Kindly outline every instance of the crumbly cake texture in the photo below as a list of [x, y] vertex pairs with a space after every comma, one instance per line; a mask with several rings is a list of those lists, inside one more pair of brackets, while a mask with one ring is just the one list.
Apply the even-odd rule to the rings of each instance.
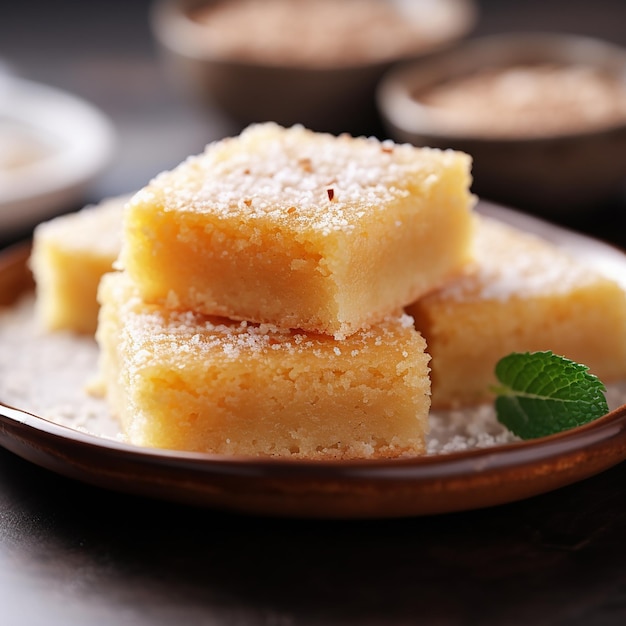
[[124, 241], [120, 266], [128, 271], [146, 301], [230, 318], [321, 332], [341, 338], [373, 323], [460, 273], [470, 258], [473, 198], [469, 192], [471, 157], [458, 152], [424, 149], [373, 139], [315, 133], [298, 126], [286, 129], [271, 123], [250, 126], [239, 136], [212, 143], [202, 155], [191, 157], [171, 172], [162, 173], [132, 199], [124, 215]]
[[121, 247], [123, 206], [130, 196], [120, 196], [104, 200], [96, 205], [89, 206], [77, 212], [60, 216], [35, 227], [30, 265], [35, 279], [37, 292], [36, 310], [40, 325], [47, 331], [68, 330], [81, 333], [95, 333], [98, 313], [97, 292], [98, 284], [103, 274], [111, 271]]
[[327, 336], [182, 312], [143, 302], [125, 272], [106, 274], [100, 284], [101, 314], [96, 337], [100, 347], [100, 370], [108, 400], [130, 442], [142, 446], [232, 455], [273, 456], [314, 459], [394, 457], [424, 453], [430, 403], [429, 359], [422, 336], [415, 331], [412, 318], [401, 313], [342, 341]]
[[490, 386], [495, 383], [494, 366], [500, 358], [511, 352], [549, 350], [586, 365], [606, 383], [626, 377], [626, 296], [620, 285], [596, 272], [546, 241], [489, 218], [480, 217], [477, 222], [475, 245], [476, 261], [474, 268], [462, 277], [419, 300], [405, 310], [415, 318], [416, 326], [426, 339], [431, 356], [432, 404], [437, 408], [471, 404], [491, 399]]

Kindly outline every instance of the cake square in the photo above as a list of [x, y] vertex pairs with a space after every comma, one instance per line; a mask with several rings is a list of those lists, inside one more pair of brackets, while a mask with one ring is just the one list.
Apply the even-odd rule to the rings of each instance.
[[298, 126], [287, 128], [268, 123], [250, 126], [239, 136], [212, 143], [202, 155], [192, 157], [170, 172], [161, 173], [131, 200], [125, 213], [121, 266], [129, 272], [145, 301], [237, 319], [320, 332], [342, 338], [400, 308], [460, 273], [470, 258], [473, 198], [469, 192], [471, 157], [461, 153], [394, 144], [390, 141], [315, 133]]
[[102, 275], [111, 271], [121, 249], [123, 205], [131, 196], [121, 196], [107, 199], [96, 205], [90, 205], [77, 212], [60, 216], [38, 225], [34, 231], [30, 266], [36, 282], [36, 312], [40, 325], [47, 331], [63, 330], [92, 334], [96, 331], [98, 313], [97, 288]]
[[512, 352], [548, 350], [586, 365], [605, 383], [626, 378], [626, 295], [620, 285], [572, 257], [551, 243], [487, 217], [478, 219], [475, 244], [476, 264], [467, 275], [420, 299], [406, 309], [415, 319], [416, 327], [425, 337], [431, 357], [432, 403], [435, 408], [474, 404], [492, 399], [489, 387], [495, 383], [494, 367], [499, 359]]
[[207, 316], [187, 311], [177, 311], [143, 301], [125, 272], [105, 274], [99, 290], [101, 309], [97, 338], [100, 348], [100, 369], [107, 399], [131, 443], [143, 446], [230, 455], [271, 456], [306, 459], [341, 459], [391, 457], [423, 454], [430, 402], [429, 357], [425, 352], [425, 342], [413, 326], [413, 319], [401, 313], [340, 341], [328, 336]]

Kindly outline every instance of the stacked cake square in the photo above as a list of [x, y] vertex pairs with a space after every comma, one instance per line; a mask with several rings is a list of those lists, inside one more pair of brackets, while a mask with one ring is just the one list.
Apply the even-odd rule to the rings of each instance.
[[407, 310], [426, 339], [431, 358], [432, 406], [437, 409], [470, 406], [493, 400], [491, 388], [495, 382], [494, 369], [498, 360], [512, 352], [528, 352], [549, 350], [585, 365], [605, 383], [626, 379], [626, 297], [623, 285], [543, 239], [482, 215], [478, 221], [474, 241], [475, 261], [470, 271], [412, 303]]
[[423, 452], [430, 405], [429, 355], [423, 338], [402, 308], [463, 274], [472, 259], [474, 224], [470, 186], [470, 157], [457, 152], [415, 148], [370, 138], [339, 137], [269, 123], [250, 126], [238, 136], [210, 144], [204, 153], [155, 178], [133, 197], [125, 209], [118, 271], [105, 275], [99, 287], [100, 314], [97, 337], [101, 350], [101, 370], [107, 398], [130, 441], [140, 445], [234, 455], [261, 455], [324, 459], [392, 457]]

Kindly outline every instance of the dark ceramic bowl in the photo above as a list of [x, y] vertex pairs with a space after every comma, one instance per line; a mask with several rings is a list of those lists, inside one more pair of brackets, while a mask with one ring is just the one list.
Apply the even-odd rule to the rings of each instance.
[[484, 197], [527, 209], [564, 216], [571, 212], [582, 212], [619, 193], [626, 181], [626, 116], [600, 127], [581, 127], [565, 132], [511, 136], [493, 133], [483, 127], [474, 129], [466, 127], [462, 131], [443, 121], [431, 107], [419, 102], [415, 96], [437, 85], [467, 77], [482, 70], [534, 65], [581, 66], [598, 69], [626, 86], [626, 50], [602, 41], [570, 35], [537, 33], [503, 35], [470, 40], [454, 49], [419, 62], [407, 63], [388, 72], [379, 85], [377, 102], [388, 133], [398, 141], [435, 147], [459, 149], [472, 155], [474, 160], [474, 190]]
[[475, 9], [473, 0], [438, 0], [434, 6], [432, 0], [401, 0], [392, 4], [423, 17], [429, 13], [415, 10], [421, 6], [435, 8], [441, 17], [436, 32], [428, 41], [416, 40], [414, 46], [400, 54], [373, 61], [354, 62], [339, 58], [331, 62], [303, 65], [292, 59], [264, 61], [259, 57], [252, 59], [233, 58], [213, 51], [206, 26], [190, 16], [200, 7], [212, 4], [211, 0], [160, 0], [154, 5], [151, 20], [153, 31], [171, 75], [184, 90], [203, 105], [217, 108], [242, 126], [253, 122], [274, 121], [286, 126], [300, 123], [314, 130], [359, 134], [369, 131], [373, 122], [379, 123], [375, 103], [375, 88], [381, 76], [395, 62], [421, 56], [449, 45], [468, 33], [475, 23]]

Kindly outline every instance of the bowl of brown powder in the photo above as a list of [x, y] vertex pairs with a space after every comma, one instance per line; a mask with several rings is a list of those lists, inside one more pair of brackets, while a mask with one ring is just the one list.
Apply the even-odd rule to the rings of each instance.
[[389, 133], [397, 140], [423, 145], [464, 150], [474, 157], [475, 190], [486, 197], [520, 207], [561, 213], [585, 209], [618, 193], [626, 181], [626, 51], [605, 41], [564, 34], [522, 33], [474, 39], [419, 64], [410, 63], [391, 70], [381, 81], [377, 95], [378, 104]]
[[449, 45], [467, 34], [475, 22], [475, 6], [471, 0], [161, 0], [153, 6], [152, 27], [171, 75], [183, 89], [201, 103], [225, 113], [242, 126], [253, 122], [274, 121], [286, 126], [299, 123], [317, 131], [368, 133], [378, 118], [374, 97], [377, 81], [394, 62], [420, 57]]

